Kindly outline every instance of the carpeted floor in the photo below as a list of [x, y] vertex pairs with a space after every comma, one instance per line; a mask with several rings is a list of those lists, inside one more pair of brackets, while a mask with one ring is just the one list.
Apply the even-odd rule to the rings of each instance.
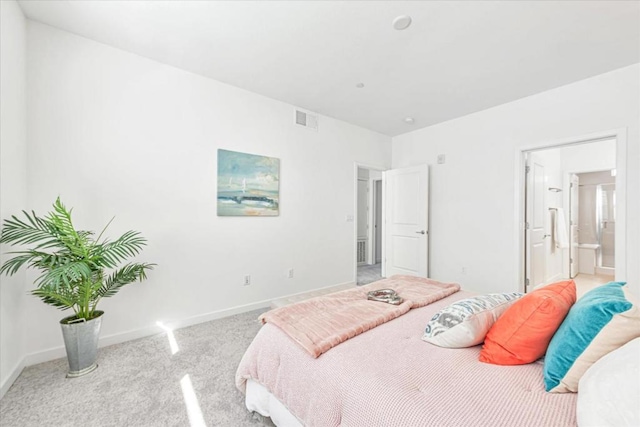
[[358, 286], [367, 284], [382, 279], [381, 272], [381, 263], [370, 265], [362, 265], [357, 268], [357, 284]]
[[86, 376], [74, 379], [65, 379], [68, 366], [65, 358], [26, 368], [0, 402], [0, 426], [53, 426], [273, 426], [270, 419], [248, 412], [244, 406], [244, 396], [235, 388], [234, 379], [236, 369], [243, 354], [260, 327], [256, 317], [265, 310], [258, 310], [173, 331], [178, 350], [174, 355], [166, 333], [99, 349], [98, 370]]

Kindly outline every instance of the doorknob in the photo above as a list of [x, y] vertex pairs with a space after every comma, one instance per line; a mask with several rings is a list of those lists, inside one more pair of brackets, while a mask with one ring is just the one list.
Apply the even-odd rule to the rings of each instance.
[[547, 237], [551, 237], [551, 235], [549, 234], [545, 234], [544, 236], [543, 234], [543, 239]]
[[424, 235], [425, 234], [425, 230], [420, 230], [422, 231], [416, 231], [416, 234], [420, 234]]

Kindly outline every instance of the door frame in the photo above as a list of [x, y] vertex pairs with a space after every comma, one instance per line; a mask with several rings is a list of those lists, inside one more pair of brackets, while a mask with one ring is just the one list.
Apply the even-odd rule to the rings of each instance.
[[[382, 220], [382, 209], [384, 209], [382, 193], [383, 185], [382, 186], [383, 181], [381, 177], [380, 179], [370, 179], [371, 189], [371, 206], [370, 219], [372, 226], [369, 233], [372, 244], [370, 246], [370, 258], [371, 264], [377, 264], [376, 254], [378, 246], [380, 246], [381, 256], [382, 258], [382, 234], [379, 244], [376, 238], [377, 230], [375, 226], [378, 221], [380, 224], [380, 231], [382, 232], [383, 225]], [[376, 212], [378, 203], [380, 203], [381, 212], [379, 218]], [[377, 197], [377, 191], [378, 185], [380, 188], [380, 198]]]
[[[573, 185], [572, 177], [575, 175], [578, 180], [578, 189], [575, 190], [578, 192], [578, 218], [580, 217], [579, 213], [580, 209], [579, 184], [579, 179], [578, 175], [580, 172], [567, 171], [563, 179], [563, 188], [566, 194], [563, 197], [563, 205], [568, 206], [569, 220], [569, 256], [563, 266], [563, 275], [564, 273], [564, 269], [567, 268], [567, 277], [573, 279], [578, 273], [579, 253], [574, 246], [573, 223]], [[575, 274], [573, 276], [572, 264], [574, 264]], [[579, 226], [579, 219], [577, 224], [574, 225]], [[575, 263], [571, 261], [575, 259]], [[578, 237], [579, 235], [579, 228], [578, 230]]]
[[[384, 172], [389, 169], [379, 165], [374, 165], [358, 162], [354, 162], [353, 171], [353, 211], [352, 218], [353, 216], [352, 250], [353, 272], [353, 283], [357, 283], [358, 264], [357, 261], [357, 240], [358, 236], [357, 223], [358, 189], [358, 168], [360, 168]], [[384, 196], [384, 185], [382, 197], [383, 202], [382, 207], [382, 219], [383, 217], [382, 227], [384, 232], [384, 221], [385, 215]], [[385, 251], [384, 243], [382, 244], [382, 256], [384, 260]], [[384, 242], [384, 233], [383, 234], [383, 242]]]
[[525, 169], [526, 163], [525, 154], [529, 152], [589, 143], [612, 139], [616, 139], [616, 223], [615, 246], [616, 260], [615, 281], [626, 281], [627, 263], [627, 251], [626, 240], [627, 218], [627, 169], [626, 165], [627, 151], [627, 127], [580, 136], [546, 141], [516, 149], [516, 164], [514, 181], [516, 193], [514, 211], [515, 215], [514, 220], [515, 229], [518, 231], [514, 240], [514, 246], [515, 265], [519, 265], [517, 281], [520, 292], [526, 292], [525, 280], [526, 276], [525, 267], [525, 198], [526, 180]]

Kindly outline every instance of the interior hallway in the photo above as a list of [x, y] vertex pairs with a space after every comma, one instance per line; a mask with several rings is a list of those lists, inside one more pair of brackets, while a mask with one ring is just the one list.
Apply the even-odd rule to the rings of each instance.
[[370, 265], [366, 265], [358, 266], [357, 271], [357, 285], [359, 286], [363, 285], [382, 279], [381, 270], [381, 263]]

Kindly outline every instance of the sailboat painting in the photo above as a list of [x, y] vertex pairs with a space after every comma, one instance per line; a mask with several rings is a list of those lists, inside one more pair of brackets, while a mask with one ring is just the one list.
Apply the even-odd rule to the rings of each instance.
[[279, 216], [279, 171], [280, 161], [276, 158], [218, 149], [217, 213], [218, 216]]

